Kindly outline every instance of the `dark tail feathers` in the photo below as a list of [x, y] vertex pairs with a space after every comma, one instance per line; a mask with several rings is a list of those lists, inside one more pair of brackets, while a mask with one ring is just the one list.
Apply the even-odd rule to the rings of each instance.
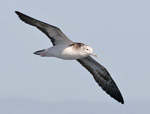
[[44, 50], [45, 52], [45, 49], [41, 50], [40, 50], [33, 53], [33, 54], [37, 55], [41, 55]]

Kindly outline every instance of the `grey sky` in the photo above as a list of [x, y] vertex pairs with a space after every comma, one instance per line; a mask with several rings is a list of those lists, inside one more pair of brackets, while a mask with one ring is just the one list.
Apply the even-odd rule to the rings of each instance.
[[113, 79], [114, 79], [123, 95], [125, 102], [125, 110], [128, 110], [128, 106], [135, 103], [150, 103], [150, 93], [149, 89], [150, 85], [149, 81], [150, 79], [150, 71], [149, 69], [150, 63], [149, 59], [150, 55], [149, 51], [150, 47], [150, 17], [149, 13], [150, 9], [148, 0], [109, 0], [105, 1], [99, 0], [47, 0], [43, 1], [35, 0], [16, 0], [10, 1], [6, 0], [2, 0], [0, 6], [1, 19], [0, 24], [1, 37], [0, 42], [1, 55], [0, 64], [1, 71], [0, 72], [0, 98], [3, 99], [21, 99], [30, 99], [39, 102], [57, 103], [64, 102], [68, 105], [67, 102], [96, 103], [101, 103], [107, 106], [107, 104], [113, 104], [114, 107], [118, 108], [122, 107], [121, 105], [107, 95], [97, 84], [89, 72], [87, 71], [79, 64], [75, 61], [65, 61], [54, 58], [43, 58], [33, 55], [33, 52], [42, 49], [52, 46], [52, 45], [48, 38], [41, 32], [35, 28], [20, 21], [14, 11], [17, 10], [35, 18], [59, 27], [71, 40], [84, 43], [90, 45], [99, 56], [96, 60], [108, 69]]

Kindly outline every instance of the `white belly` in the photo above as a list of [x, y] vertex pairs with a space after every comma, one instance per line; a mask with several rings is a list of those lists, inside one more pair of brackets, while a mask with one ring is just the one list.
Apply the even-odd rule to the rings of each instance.
[[54, 46], [46, 50], [46, 56], [51, 57], [55, 57], [67, 60], [71, 60], [78, 59], [88, 56], [87, 55], [81, 54], [81, 52], [77, 50], [75, 50], [70, 47], [65, 46], [61, 45], [58, 45]]
[[69, 60], [75, 59], [79, 59], [85, 57], [83, 56], [82, 56], [80, 52], [72, 49], [72, 48], [69, 47], [69, 48], [64, 49], [61, 54], [61, 55], [63, 58], [64, 59], [68, 59], [66, 60], [71, 59]]

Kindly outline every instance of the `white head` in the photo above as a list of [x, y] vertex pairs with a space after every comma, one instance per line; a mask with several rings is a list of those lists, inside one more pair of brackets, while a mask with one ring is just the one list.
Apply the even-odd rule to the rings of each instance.
[[82, 48], [82, 52], [85, 56], [92, 55], [96, 57], [98, 57], [97, 54], [94, 53], [92, 47], [91, 47], [87, 45], [84, 45], [80, 48]]
[[97, 54], [94, 53], [92, 48], [90, 46], [80, 43], [75, 43], [71, 45], [72, 47], [70, 48], [77, 50], [74, 52], [77, 52], [77, 55], [81, 57], [79, 58], [83, 57], [86, 57], [90, 55], [96, 56], [97, 58]]

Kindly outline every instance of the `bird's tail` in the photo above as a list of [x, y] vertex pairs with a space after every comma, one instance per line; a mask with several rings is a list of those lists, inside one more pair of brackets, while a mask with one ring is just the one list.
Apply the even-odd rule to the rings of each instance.
[[33, 54], [38, 55], [42, 56], [40, 57], [45, 57], [46, 56], [45, 51], [47, 49], [42, 49], [44, 50], [40, 50], [33, 53]]

